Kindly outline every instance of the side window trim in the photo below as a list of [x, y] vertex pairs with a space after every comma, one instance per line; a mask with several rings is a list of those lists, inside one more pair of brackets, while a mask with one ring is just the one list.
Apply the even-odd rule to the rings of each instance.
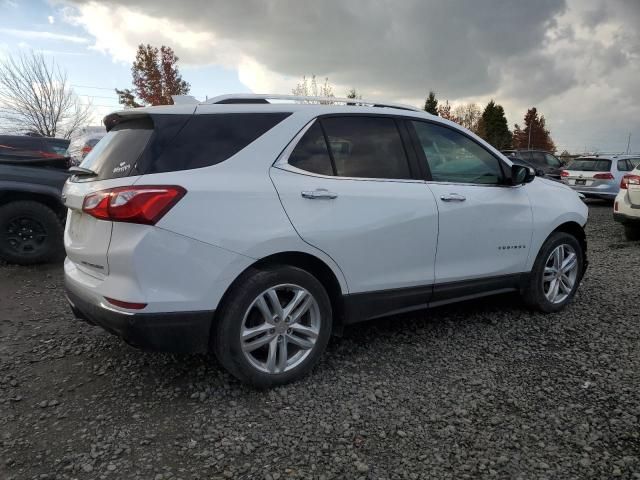
[[333, 176], [338, 176], [335, 160], [331, 146], [324, 126], [322, 120], [319, 118], [316, 120], [320, 127], [325, 143], [327, 149], [331, 164], [333, 173]]
[[[411, 133], [412, 140], [414, 143], [414, 148], [421, 159], [421, 165], [425, 174], [424, 180], [427, 182], [442, 184], [465, 185], [492, 187], [512, 187], [506, 182], [507, 176], [505, 170], [507, 167], [502, 160], [493, 153], [464, 132], [443, 123], [431, 121], [427, 119], [417, 118], [404, 118], [408, 124], [407, 127]], [[470, 183], [444, 181], [434, 181], [429, 170], [427, 157], [421, 145], [416, 131], [413, 122], [419, 122], [426, 123], [449, 129], [465, 137], [496, 159], [502, 176], [501, 182], [497, 184]]]

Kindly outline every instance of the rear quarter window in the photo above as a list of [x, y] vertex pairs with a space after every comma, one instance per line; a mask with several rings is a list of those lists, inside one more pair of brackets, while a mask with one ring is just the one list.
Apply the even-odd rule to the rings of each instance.
[[157, 156], [151, 159], [144, 173], [156, 173], [200, 168], [215, 165], [228, 159], [243, 149], [290, 115], [290, 113], [232, 113], [228, 114], [210, 114], [192, 115], [182, 129], [162, 148], [157, 150]]

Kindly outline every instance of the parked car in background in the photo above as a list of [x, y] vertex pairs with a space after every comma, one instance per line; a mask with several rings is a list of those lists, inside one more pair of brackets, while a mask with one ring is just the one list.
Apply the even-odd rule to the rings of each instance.
[[531, 166], [537, 170], [542, 171], [545, 176], [557, 180], [561, 180], [561, 172], [564, 165], [563, 162], [554, 155], [548, 152], [541, 150], [503, 150], [502, 153], [511, 158], [511, 157], [516, 158], [521, 161], [520, 163]]
[[333, 331], [338, 333], [344, 324], [505, 292], [520, 292], [526, 305], [544, 312], [557, 312], [572, 301], [587, 264], [585, 226], [589, 209], [569, 187], [535, 175], [532, 168], [514, 164], [480, 138], [449, 121], [406, 106], [358, 100], [359, 106], [350, 106], [352, 99], [318, 98], [258, 95], [227, 95], [206, 101], [118, 111], [105, 119], [109, 133], [87, 157], [62, 192], [70, 212], [65, 231], [65, 286], [72, 311], [80, 318], [97, 325], [135, 345], [160, 350], [215, 353], [224, 367], [242, 381], [264, 388], [297, 380], [317, 363]]
[[[65, 141], [51, 142], [35, 137], [18, 137], [18, 141], [3, 136], [0, 145], [4, 151], [0, 158], [0, 258], [9, 262], [24, 265], [45, 262], [61, 256], [63, 249], [63, 228], [66, 211], [61, 199], [61, 192], [64, 183], [69, 176], [67, 158], [60, 155], [60, 151], [65, 145]], [[51, 152], [53, 148], [46, 145], [54, 145], [57, 150], [54, 156]]]
[[71, 164], [75, 166], [79, 165], [102, 138], [106, 135], [106, 131], [104, 127], [86, 127], [79, 135], [73, 138], [69, 146], [66, 154], [70, 157]]
[[613, 216], [615, 220], [621, 223], [624, 227], [625, 237], [629, 240], [640, 240], [640, 165], [637, 165], [635, 169], [624, 175], [621, 181], [619, 192], [615, 199]]
[[633, 170], [634, 166], [630, 159], [616, 155], [591, 156], [579, 157], [572, 161], [561, 173], [562, 181], [588, 198], [597, 198], [613, 201], [618, 194], [623, 175]]
[[70, 142], [68, 139], [43, 137], [39, 136], [17, 135], [0, 135], [0, 160], [4, 163], [26, 163], [47, 165], [60, 164], [57, 166], [69, 168], [70, 164], [66, 152]]

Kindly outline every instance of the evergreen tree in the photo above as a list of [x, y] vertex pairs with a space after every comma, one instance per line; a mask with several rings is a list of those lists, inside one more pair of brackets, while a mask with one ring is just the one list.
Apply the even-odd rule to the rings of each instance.
[[509, 130], [507, 120], [502, 106], [495, 103], [492, 99], [485, 108], [480, 119], [478, 127], [478, 134], [489, 143], [498, 149], [506, 149], [511, 147], [512, 141], [512, 134]]
[[430, 91], [428, 96], [425, 102], [424, 109], [426, 112], [434, 115], [438, 115], [438, 100], [437, 100], [434, 92]]
[[513, 147], [520, 149], [538, 149], [555, 152], [556, 148], [549, 131], [546, 127], [546, 121], [543, 115], [539, 115], [537, 109], [534, 107], [528, 110], [524, 118], [524, 128], [520, 128], [519, 124], [515, 124], [513, 136]]

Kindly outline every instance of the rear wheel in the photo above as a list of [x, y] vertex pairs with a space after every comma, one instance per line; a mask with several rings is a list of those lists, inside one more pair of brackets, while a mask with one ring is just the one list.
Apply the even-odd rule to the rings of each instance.
[[640, 226], [635, 226], [625, 225], [624, 228], [624, 234], [626, 239], [630, 241], [640, 240]]
[[281, 266], [262, 270], [252, 269], [235, 283], [220, 309], [212, 342], [214, 351], [221, 364], [232, 374], [245, 383], [261, 388], [284, 384], [301, 378], [315, 365], [327, 345], [331, 332], [332, 316], [330, 300], [322, 284], [306, 271], [291, 266]]
[[63, 229], [62, 224], [54, 211], [45, 205], [34, 201], [15, 201], [0, 207], [0, 258], [12, 263], [24, 265], [46, 262], [54, 259], [63, 250]]
[[545, 241], [536, 259], [530, 276], [528, 288], [524, 291], [523, 296], [526, 304], [535, 309], [545, 312], [555, 312], [560, 310], [571, 301], [576, 292], [582, 277], [584, 266], [584, 256], [581, 244], [574, 236], [563, 232], [555, 232]]

